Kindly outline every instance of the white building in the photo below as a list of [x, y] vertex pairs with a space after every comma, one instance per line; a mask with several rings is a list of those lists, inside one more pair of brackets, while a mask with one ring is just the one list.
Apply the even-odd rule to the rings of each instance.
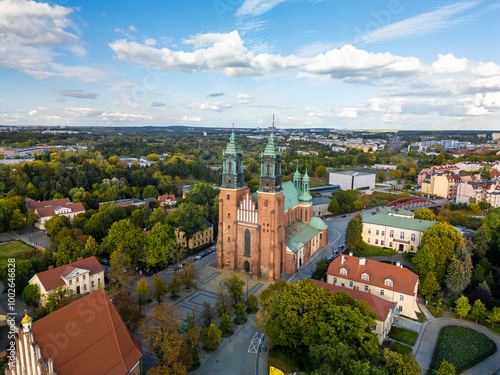
[[370, 190], [375, 189], [375, 185], [376, 173], [369, 173], [353, 171], [344, 171], [340, 172], [329, 172], [329, 185], [340, 185], [341, 190], [371, 189]]

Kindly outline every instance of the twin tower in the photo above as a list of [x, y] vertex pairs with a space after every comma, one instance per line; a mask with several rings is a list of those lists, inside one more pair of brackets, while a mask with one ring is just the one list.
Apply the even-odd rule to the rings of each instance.
[[219, 216], [217, 262], [217, 267], [248, 272], [255, 278], [265, 275], [270, 280], [278, 279], [283, 273], [294, 274], [314, 252], [328, 243], [327, 227], [321, 219], [312, 216], [312, 198], [309, 192], [310, 181], [307, 172], [302, 179], [297, 169], [293, 177], [293, 181], [282, 182], [281, 168], [282, 156], [275, 142], [274, 131], [271, 132], [267, 145], [261, 155], [260, 189], [256, 193], [250, 194], [250, 190], [243, 183], [243, 152], [238, 144], [233, 130], [228, 144], [223, 154], [223, 179], [219, 197]]

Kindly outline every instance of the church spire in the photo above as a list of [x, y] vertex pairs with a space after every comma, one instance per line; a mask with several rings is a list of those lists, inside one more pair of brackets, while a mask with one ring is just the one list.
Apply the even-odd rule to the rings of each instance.
[[305, 204], [312, 202], [312, 197], [309, 191], [310, 183], [310, 179], [307, 172], [307, 167], [306, 170], [304, 177], [302, 179], [302, 192], [299, 197], [299, 199], [300, 203]]
[[245, 187], [243, 180], [243, 164], [242, 166], [243, 151], [242, 150], [236, 141], [236, 138], [234, 130], [234, 123], [233, 128], [230, 139], [225, 151], [223, 151], [223, 176], [222, 187], [230, 189], [237, 189]]
[[273, 123], [270, 136], [267, 144], [263, 152], [261, 152], [261, 163], [260, 186], [260, 191], [269, 192], [274, 192], [282, 190], [281, 184], [282, 184], [281, 168], [282, 156], [275, 142], [274, 131], [274, 115], [273, 118]]
[[294, 186], [299, 193], [301, 192], [301, 176], [298, 170], [298, 164], [295, 172], [293, 176], [293, 182]]

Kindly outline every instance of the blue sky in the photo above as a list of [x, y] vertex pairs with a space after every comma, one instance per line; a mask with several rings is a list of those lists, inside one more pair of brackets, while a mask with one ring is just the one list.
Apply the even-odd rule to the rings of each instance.
[[483, 0], [457, 2], [445, 1], [280, 0], [82, 1], [52, 1], [0, 0], [0, 125], [176, 125], [230, 127], [266, 127], [275, 114], [276, 126], [291, 128], [388, 129], [473, 129], [500, 130], [500, 49], [500, 2]]

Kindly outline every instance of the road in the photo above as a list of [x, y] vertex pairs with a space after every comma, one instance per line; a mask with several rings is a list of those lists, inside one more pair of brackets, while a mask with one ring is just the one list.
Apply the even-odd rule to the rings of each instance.
[[323, 257], [327, 257], [331, 255], [333, 251], [338, 249], [339, 246], [345, 242], [345, 233], [348, 222], [357, 214], [352, 212], [351, 214], [347, 214], [344, 219], [340, 216], [324, 221], [328, 225], [329, 243], [323, 250], [316, 252], [306, 264], [294, 275], [287, 281], [292, 282], [308, 278], [311, 275], [315, 268], [317, 261]]

